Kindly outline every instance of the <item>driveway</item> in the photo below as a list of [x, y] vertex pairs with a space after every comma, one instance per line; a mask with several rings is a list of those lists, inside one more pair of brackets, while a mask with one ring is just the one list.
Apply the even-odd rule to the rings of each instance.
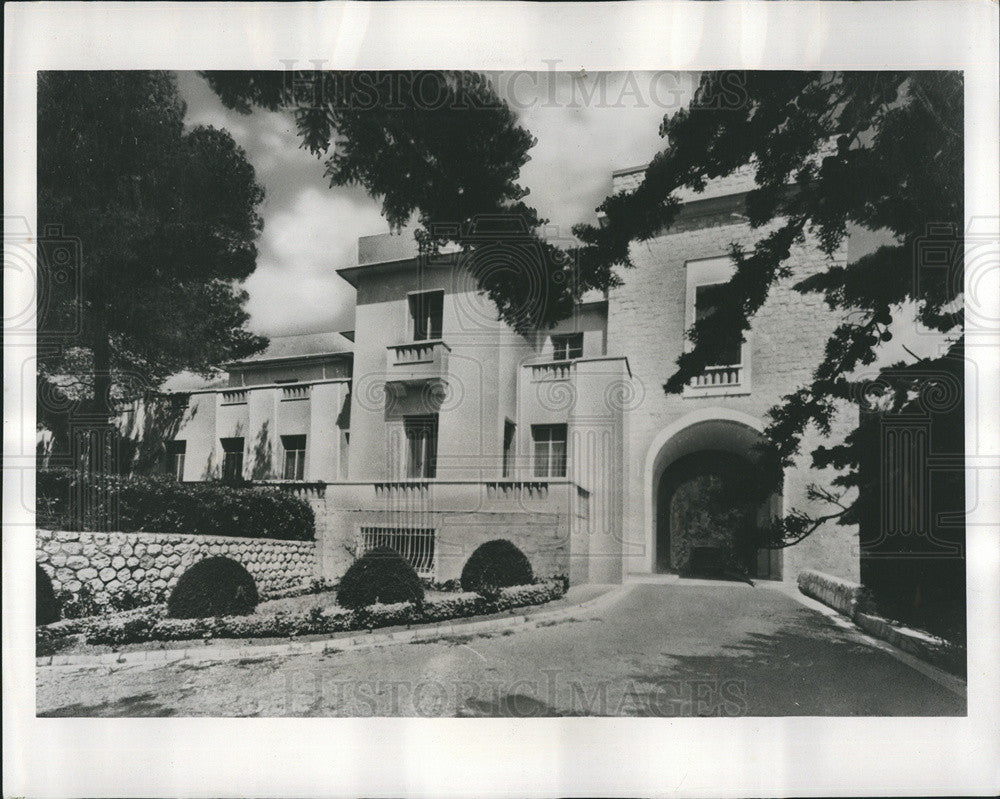
[[862, 642], [827, 617], [770, 588], [736, 584], [677, 584], [636, 584], [618, 600], [591, 612], [585, 608], [565, 618], [493, 633], [448, 636], [428, 641], [338, 652], [245, 658], [221, 662], [37, 668], [37, 710], [44, 716], [277, 716], [521, 716], [600, 715], [670, 716], [899, 715], [908, 716], [965, 715], [965, 700], [881, 649]]

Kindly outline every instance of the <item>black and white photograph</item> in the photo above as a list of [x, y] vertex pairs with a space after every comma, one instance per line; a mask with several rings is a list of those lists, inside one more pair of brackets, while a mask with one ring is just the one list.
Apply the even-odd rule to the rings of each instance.
[[[343, 62], [305, 49], [244, 67], [207, 55], [202, 65], [51, 63], [30, 73], [32, 212], [5, 204], [5, 280], [29, 281], [26, 304], [5, 310], [5, 374], [17, 373], [23, 406], [5, 389], [5, 495], [20, 506], [15, 525], [5, 499], [4, 584], [15, 569], [31, 625], [6, 629], [31, 645], [30, 683], [16, 686], [34, 725], [145, 719], [143, 729], [238, 719], [462, 724], [455, 734], [489, 743], [485, 725], [502, 719], [508, 736], [537, 721], [641, 719], [667, 737], [695, 729], [704, 746], [727, 725], [854, 719], [874, 726], [896, 718], [927, 735], [986, 709], [972, 682], [996, 674], [996, 629], [979, 638], [973, 601], [996, 611], [996, 365], [1000, 208], [986, 214], [970, 153], [997, 98], [974, 95], [970, 74], [952, 60], [837, 66], [831, 62], [704, 68], [601, 68], [558, 57], [445, 68]], [[667, 795], [705, 792], [676, 779], [643, 790]], [[558, 781], [524, 794], [577, 794], [583, 787]], [[343, 785], [303, 787], [314, 795], [341, 795]], [[782, 791], [748, 779], [744, 792]]]

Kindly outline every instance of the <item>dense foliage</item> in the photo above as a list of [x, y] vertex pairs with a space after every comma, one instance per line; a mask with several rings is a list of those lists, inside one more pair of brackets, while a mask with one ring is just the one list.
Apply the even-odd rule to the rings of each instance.
[[45, 625], [60, 620], [60, 608], [49, 576], [40, 565], [36, 564], [35, 586], [36, 590], [36, 625]]
[[168, 598], [167, 611], [169, 617], [180, 619], [203, 618], [219, 616], [246, 615], [253, 612], [260, 599], [254, 579], [242, 565], [231, 559], [223, 557], [209, 557], [194, 564], [182, 574]]
[[461, 584], [464, 590], [488, 594], [492, 594], [501, 588], [518, 585], [530, 584], [534, 578], [530, 562], [521, 550], [511, 542], [505, 539], [496, 539], [484, 543], [475, 549], [462, 569]]
[[396, 551], [386, 547], [377, 547], [366, 552], [351, 565], [342, 577], [338, 588], [337, 601], [343, 608], [360, 608], [377, 603], [388, 604], [402, 602], [423, 603], [424, 589], [414, 567]]
[[163, 475], [137, 476], [97, 475], [66, 468], [38, 469], [36, 489], [38, 525], [46, 528], [88, 531], [149, 532], [234, 536], [288, 540], [309, 540], [314, 537], [315, 523], [313, 511], [308, 502], [278, 488], [232, 486], [215, 482], [181, 483]]
[[[114, 400], [133, 398], [157, 386], [167, 376], [184, 369], [208, 374], [224, 362], [258, 352], [267, 341], [244, 330], [246, 293], [239, 284], [254, 271], [262, 222], [257, 210], [264, 196], [251, 164], [228, 132], [204, 126], [185, 127], [185, 108], [171, 72], [133, 71], [40, 72], [38, 76], [38, 111], [39, 341], [52, 346], [39, 347], [39, 375], [55, 395], [53, 380], [72, 398], [84, 400], [96, 417], [112, 414]], [[68, 412], [40, 395], [40, 418]]]

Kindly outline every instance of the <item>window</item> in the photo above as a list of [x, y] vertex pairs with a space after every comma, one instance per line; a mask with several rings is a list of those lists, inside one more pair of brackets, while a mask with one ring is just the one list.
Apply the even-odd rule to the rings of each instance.
[[222, 476], [224, 480], [234, 481], [238, 481], [242, 479], [243, 469], [243, 461], [244, 441], [243, 437], [221, 438], [223, 450]]
[[583, 357], [583, 332], [576, 332], [578, 333], [555, 335], [552, 336], [553, 349], [553, 359], [557, 361], [579, 358]]
[[[723, 346], [717, 348], [710, 356], [707, 366], [729, 366], [741, 364], [741, 339], [737, 336], [731, 341], [726, 342]], [[695, 287], [695, 320], [699, 321], [712, 316], [716, 308], [709, 302], [711, 290], [720, 284], [703, 284]]]
[[406, 476], [412, 478], [434, 478], [436, 474], [438, 420], [436, 415], [404, 417], [404, 426], [406, 441]]
[[399, 553], [412, 565], [419, 575], [426, 577], [433, 577], [435, 569], [435, 530], [431, 528], [399, 528], [361, 527], [361, 546], [363, 553], [379, 547], [387, 547]]
[[503, 438], [503, 447], [502, 476], [505, 478], [511, 477], [513, 473], [513, 463], [515, 452], [515, 443], [516, 425], [509, 420], [505, 420]]
[[282, 444], [285, 453], [283, 478], [287, 480], [303, 480], [306, 450], [306, 435], [285, 435], [281, 436]]
[[170, 441], [166, 443], [166, 455], [165, 472], [179, 481], [184, 480], [184, 468], [186, 449], [186, 441]]
[[555, 425], [532, 425], [534, 476], [539, 477], [566, 477], [567, 455], [566, 449], [567, 437], [567, 428], [565, 424]]
[[442, 338], [443, 296], [443, 291], [434, 291], [409, 295], [409, 303], [413, 341], [419, 341], [437, 339]]

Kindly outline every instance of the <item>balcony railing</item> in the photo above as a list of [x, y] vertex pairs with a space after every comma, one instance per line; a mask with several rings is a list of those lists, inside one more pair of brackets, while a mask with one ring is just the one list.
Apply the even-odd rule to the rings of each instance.
[[310, 396], [310, 385], [294, 385], [282, 387], [282, 401], [308, 400]]
[[742, 385], [742, 365], [730, 365], [728, 366], [716, 366], [706, 367], [703, 373], [692, 379], [691, 388], [720, 388], [730, 386], [736, 387]]
[[531, 364], [531, 376], [532, 382], [536, 382], [548, 380], [564, 380], [570, 378], [575, 361], [565, 360], [560, 361], [553, 361]]
[[389, 381], [418, 381], [444, 378], [448, 371], [448, 356], [451, 350], [443, 340], [436, 339], [387, 346], [387, 371]]
[[243, 389], [239, 390], [223, 391], [221, 397], [221, 405], [238, 405], [247, 403], [247, 390]]

